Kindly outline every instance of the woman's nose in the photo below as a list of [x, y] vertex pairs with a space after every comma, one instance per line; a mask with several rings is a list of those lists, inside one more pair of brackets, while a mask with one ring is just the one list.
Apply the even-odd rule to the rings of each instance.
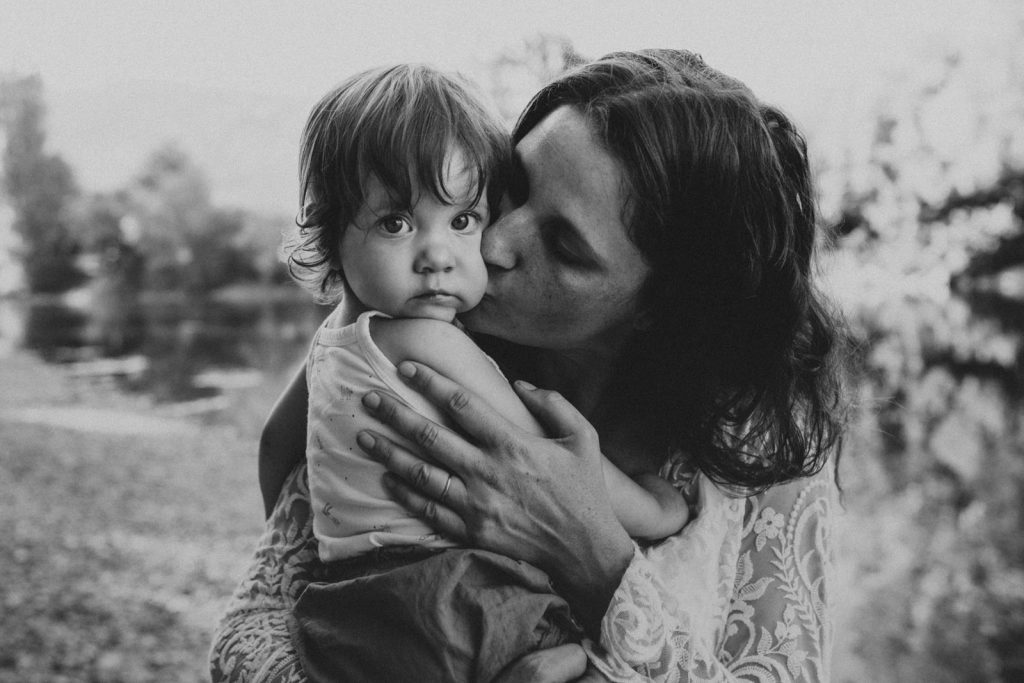
[[518, 255], [526, 221], [521, 208], [508, 211], [484, 230], [481, 243], [481, 251], [484, 262], [491, 267], [504, 270], [509, 270], [515, 267], [519, 259]]

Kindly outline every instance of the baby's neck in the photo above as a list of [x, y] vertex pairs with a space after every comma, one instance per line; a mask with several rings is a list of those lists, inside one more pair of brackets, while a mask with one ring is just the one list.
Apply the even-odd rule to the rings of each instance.
[[351, 324], [355, 322], [361, 313], [367, 310], [357, 298], [346, 294], [337, 308], [339, 314], [344, 324]]

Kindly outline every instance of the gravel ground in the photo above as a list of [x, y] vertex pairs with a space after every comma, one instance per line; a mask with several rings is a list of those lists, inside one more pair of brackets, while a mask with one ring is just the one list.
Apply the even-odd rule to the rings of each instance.
[[0, 356], [0, 614], [0, 681], [26, 683], [36, 681], [207, 681], [206, 652], [219, 615], [242, 572], [261, 527], [262, 514], [256, 479], [255, 444], [259, 422], [268, 410], [275, 388], [237, 393], [227, 411], [185, 419], [168, 417], [168, 407], [151, 405], [144, 397], [120, 393], [109, 382], [77, 379], [28, 355]]

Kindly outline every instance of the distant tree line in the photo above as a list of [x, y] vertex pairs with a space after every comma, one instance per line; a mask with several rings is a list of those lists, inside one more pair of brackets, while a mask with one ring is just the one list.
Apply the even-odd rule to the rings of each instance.
[[74, 265], [82, 246], [75, 237], [72, 222], [72, 209], [79, 196], [71, 168], [60, 156], [46, 153], [42, 85], [38, 75], [24, 78], [6, 79], [0, 83], [0, 121], [6, 142], [4, 149], [2, 166], [5, 196], [14, 213], [13, 229], [20, 236], [22, 244], [19, 254], [28, 288], [36, 292], [55, 292], [74, 286], [84, 280], [84, 274]]
[[78, 189], [72, 169], [59, 155], [46, 151], [44, 88], [39, 75], [0, 78], [0, 128], [4, 142], [1, 200], [13, 211], [13, 229], [20, 239], [16, 256], [22, 264], [25, 288], [32, 293], [57, 293], [76, 287], [91, 276], [114, 278], [131, 287], [200, 293], [238, 282], [281, 282], [285, 277], [277, 256], [282, 230], [289, 228], [289, 220], [215, 206], [211, 200], [209, 184], [201, 170], [173, 143], [157, 148], [127, 185], [111, 193], [87, 194]]
[[[22, 265], [25, 289], [33, 293], [58, 293], [78, 286], [90, 277], [99, 275], [139, 289], [204, 293], [229, 284], [247, 282], [278, 283], [288, 280], [279, 255], [284, 232], [295, 229], [292, 217], [264, 216], [246, 210], [221, 208], [212, 202], [209, 181], [182, 149], [171, 142], [155, 149], [126, 186], [107, 193], [84, 193], [77, 186], [72, 168], [57, 154], [47, 151], [43, 83], [39, 76], [0, 75], [0, 131], [4, 144], [0, 198], [13, 212], [13, 229], [19, 238], [16, 257]], [[545, 33], [499, 53], [489, 64], [487, 86], [502, 115], [511, 122], [539, 86], [571, 66], [584, 61], [566, 38]]]

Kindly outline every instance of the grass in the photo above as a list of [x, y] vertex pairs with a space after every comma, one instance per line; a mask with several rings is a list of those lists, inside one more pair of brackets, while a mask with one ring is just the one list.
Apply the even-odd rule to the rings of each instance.
[[133, 414], [151, 415], [161, 410], [138, 396], [123, 394], [107, 384], [76, 380], [26, 354], [0, 358], [0, 528], [0, 682], [67, 681], [207, 681], [207, 651], [216, 622], [244, 568], [261, 527], [262, 515], [256, 479], [255, 442], [259, 420], [267, 413], [278, 383], [274, 377], [261, 391], [248, 390], [232, 397], [232, 409], [216, 419], [196, 418], [176, 434], [109, 434], [16, 422], [3, 416], [13, 408], [101, 408], [112, 419], [130, 420]]

